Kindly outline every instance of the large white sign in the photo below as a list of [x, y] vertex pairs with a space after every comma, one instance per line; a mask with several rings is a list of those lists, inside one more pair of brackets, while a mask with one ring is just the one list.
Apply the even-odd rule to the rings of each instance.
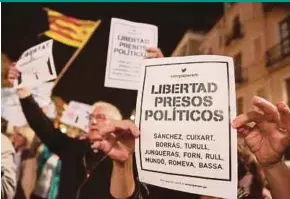
[[61, 122], [81, 129], [86, 132], [88, 132], [89, 128], [88, 129], [89, 122], [89, 118], [92, 111], [92, 106], [82, 103], [74, 101], [71, 101], [68, 105], [67, 109], [63, 112], [61, 119]]
[[[1, 116], [15, 126], [22, 126], [27, 124], [26, 118], [25, 117], [22, 111], [19, 98], [16, 92], [16, 88], [2, 88], [1, 91]], [[50, 110], [50, 109], [54, 108], [52, 103], [51, 100], [51, 95], [53, 84], [54, 83], [48, 82], [47, 82], [32, 88], [31, 91], [32, 91], [32, 95], [34, 99], [38, 104], [41, 108], [46, 107], [48, 108], [45, 108]], [[54, 118], [55, 114], [54, 116], [51, 111], [47, 115], [48, 117], [53, 118]]]
[[136, 144], [136, 158], [140, 180], [146, 183], [167, 188], [186, 192], [232, 199], [237, 197], [237, 144], [236, 133], [230, 124], [236, 114], [234, 69], [232, 57], [210, 56], [198, 56], [167, 58], [145, 60], [141, 75], [142, 79], [138, 92], [136, 122], [142, 134]]
[[55, 79], [57, 76], [54, 64], [53, 56], [52, 51], [53, 40], [49, 40], [42, 43], [32, 47], [25, 51], [21, 56], [16, 65], [17, 68], [21, 73], [18, 79], [14, 83], [14, 87], [35, 86], [51, 80]]
[[145, 47], [157, 47], [158, 41], [158, 29], [156, 26], [148, 24], [138, 23], [120, 19], [112, 18], [111, 22], [109, 44], [108, 49], [105, 82], [105, 87], [111, 87], [125, 89], [137, 90], [138, 88], [140, 77], [140, 69], [142, 61], [146, 55]]

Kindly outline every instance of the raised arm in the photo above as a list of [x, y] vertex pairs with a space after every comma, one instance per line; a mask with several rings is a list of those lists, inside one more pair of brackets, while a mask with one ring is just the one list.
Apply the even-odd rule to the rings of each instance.
[[[51, 120], [44, 114], [42, 110], [38, 105], [33, 98], [29, 89], [25, 88], [20, 88], [17, 92], [19, 96], [23, 112], [30, 126], [35, 132], [36, 134], [41, 140], [49, 149], [52, 152], [60, 156], [60, 154], [63, 148], [66, 147], [70, 139], [67, 135], [63, 134], [60, 130], [55, 128]], [[19, 72], [14, 65], [11, 65], [9, 70], [8, 77], [9, 82], [12, 83], [19, 76]]]
[[[273, 199], [289, 199], [290, 195], [290, 171], [286, 166], [283, 160], [283, 154], [290, 142], [290, 111], [285, 103], [281, 102], [275, 106], [263, 98], [255, 97], [253, 99], [253, 105], [259, 108], [261, 112], [252, 111], [238, 116], [233, 122], [232, 126], [238, 129], [238, 133], [244, 138], [246, 143], [250, 149], [255, 155], [260, 165], [264, 168], [265, 172]], [[255, 127], [249, 127], [249, 123], [253, 122], [255, 123]]]

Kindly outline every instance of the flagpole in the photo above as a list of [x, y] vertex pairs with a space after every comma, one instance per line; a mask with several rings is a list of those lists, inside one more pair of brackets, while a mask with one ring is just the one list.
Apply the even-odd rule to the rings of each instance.
[[90, 32], [87, 39], [83, 42], [81, 46], [78, 48], [77, 49], [65, 65], [62, 69], [60, 73], [59, 73], [57, 78], [54, 82], [54, 84], [53, 89], [54, 89], [60, 80], [76, 58], [80, 53], [91, 37], [94, 32], [95, 32], [96, 28], [100, 25], [101, 21], [102, 20], [97, 20], [95, 24], [92, 31], [90, 31]]

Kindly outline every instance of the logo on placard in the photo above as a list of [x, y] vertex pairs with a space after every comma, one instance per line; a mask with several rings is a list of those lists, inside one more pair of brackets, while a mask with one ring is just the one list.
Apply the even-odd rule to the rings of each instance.
[[198, 77], [198, 74], [196, 73], [185, 73], [187, 72], [187, 68], [181, 68], [181, 74], [178, 74], [170, 75], [171, 78], [179, 78], [194, 77]]

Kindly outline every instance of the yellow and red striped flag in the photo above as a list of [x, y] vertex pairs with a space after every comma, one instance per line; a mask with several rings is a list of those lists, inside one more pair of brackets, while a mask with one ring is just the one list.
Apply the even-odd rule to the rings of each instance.
[[45, 11], [47, 11], [49, 24], [49, 30], [43, 33], [46, 35], [46, 36], [70, 46], [76, 47], [78, 48], [85, 44], [95, 30], [97, 28], [101, 21], [99, 20], [96, 21], [86, 20], [77, 19], [69, 16], [64, 15], [61, 13], [45, 8]]

